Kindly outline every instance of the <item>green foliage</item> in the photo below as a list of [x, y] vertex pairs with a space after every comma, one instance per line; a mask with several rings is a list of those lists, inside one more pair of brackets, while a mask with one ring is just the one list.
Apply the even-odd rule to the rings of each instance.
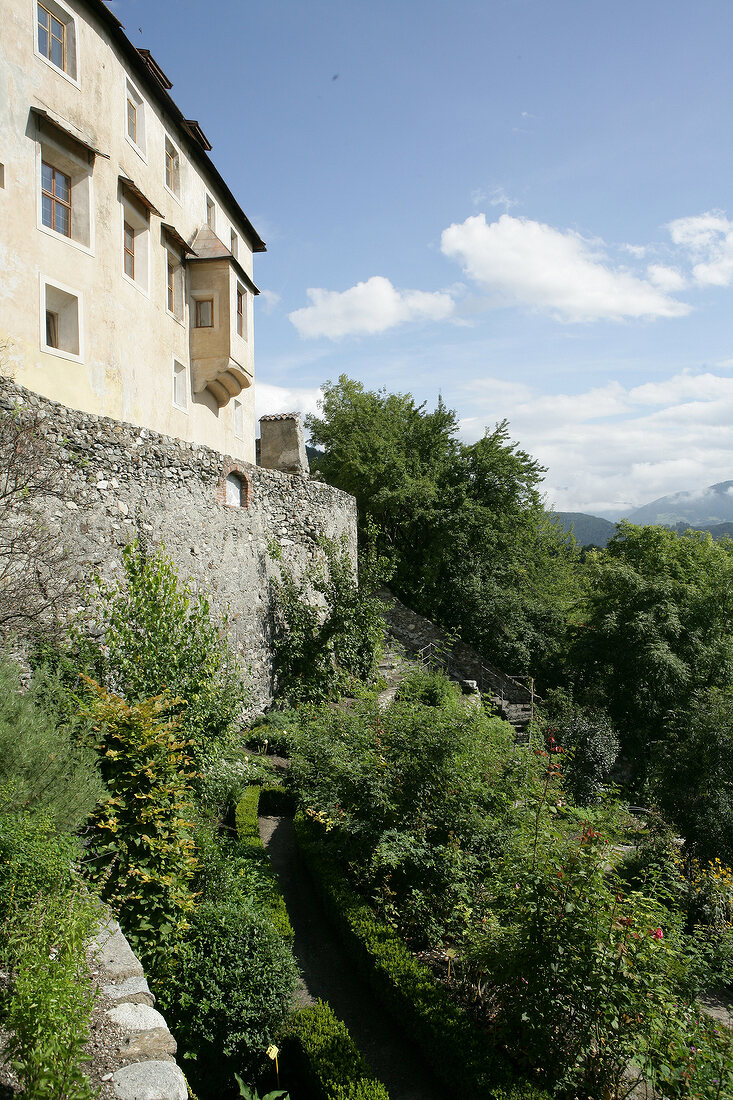
[[590, 556], [585, 606], [574, 644], [573, 660], [585, 693], [604, 704], [621, 737], [624, 752], [643, 776], [650, 759], [650, 743], [659, 739], [669, 713], [685, 709], [696, 690], [729, 685], [733, 677], [733, 540], [713, 541], [709, 534], [690, 530], [681, 535], [660, 527], [639, 527], [623, 522], [605, 551]]
[[427, 667], [416, 667], [409, 672], [400, 683], [395, 697], [401, 701], [436, 707], [446, 707], [455, 703], [460, 690], [442, 671]]
[[197, 802], [205, 810], [218, 815], [222, 818], [235, 807], [242, 793], [249, 784], [262, 781], [269, 773], [266, 767], [259, 758], [242, 752], [240, 745], [232, 745], [212, 748], [207, 755], [197, 782]]
[[704, 860], [720, 857], [725, 863], [733, 864], [733, 689], [711, 690], [694, 695], [688, 708], [676, 712], [667, 725], [668, 740], [660, 749], [661, 759], [658, 770], [658, 797], [671, 819], [681, 831], [695, 855]]
[[113, 908], [138, 954], [155, 975], [169, 964], [170, 940], [184, 932], [194, 903], [190, 885], [196, 866], [190, 822], [190, 762], [168, 699], [161, 697], [130, 704], [94, 685], [95, 693], [88, 707], [96, 728], [102, 773], [109, 793], [93, 811], [90, 876], [101, 884], [102, 897]]
[[292, 1016], [285, 1031], [283, 1065], [287, 1067], [295, 1051], [299, 1053], [308, 1085], [308, 1093], [320, 1100], [390, 1100], [385, 1086], [373, 1077], [370, 1069], [352, 1039], [344, 1022], [335, 1016], [328, 1004], [318, 1001], [314, 1006], [302, 1009]]
[[80, 853], [80, 846], [76, 838], [58, 833], [49, 815], [42, 811], [35, 813], [1, 809], [0, 814], [0, 948], [6, 943], [9, 928], [16, 922], [22, 923], [38, 897], [56, 897], [68, 893], [72, 886], [71, 863]]
[[44, 668], [36, 669], [27, 692], [19, 691], [19, 671], [11, 660], [2, 656], [0, 663], [0, 801], [6, 809], [20, 810], [27, 808], [47, 813], [59, 829], [73, 829], [83, 821], [97, 800], [102, 796], [103, 790], [93, 751], [83, 744], [81, 724], [73, 714], [58, 714], [64, 690], [57, 675]]
[[358, 578], [345, 543], [321, 539], [324, 561], [300, 583], [281, 562], [278, 576], [271, 581], [275, 613], [274, 648], [278, 698], [290, 705], [335, 697], [347, 690], [354, 681], [368, 681], [374, 675], [384, 636], [383, 606], [376, 593], [385, 574], [384, 563], [368, 543], [360, 557]]
[[286, 907], [268, 856], [263, 847], [259, 833], [258, 816], [262, 800], [270, 793], [270, 797], [276, 791], [282, 791], [282, 788], [262, 787], [252, 785], [245, 790], [236, 808], [235, 821], [239, 849], [250, 864], [257, 866], [265, 884], [265, 889], [260, 891], [263, 909], [271, 920], [274, 927], [287, 942], [292, 942], [293, 934]]
[[607, 714], [603, 711], [583, 708], [573, 705], [571, 700], [564, 698], [561, 704], [547, 707], [540, 726], [547, 743], [553, 750], [560, 749], [565, 753], [564, 785], [578, 805], [587, 806], [599, 801], [618, 757], [620, 745], [618, 737]]
[[254, 748], [265, 753], [285, 756], [289, 756], [292, 744], [294, 731], [298, 728], [298, 711], [290, 709], [284, 710], [273, 710], [255, 720], [247, 734], [247, 744]]
[[539, 489], [544, 469], [510, 439], [505, 421], [474, 444], [465, 446], [456, 439], [457, 415], [440, 401], [432, 413], [415, 404], [412, 395], [370, 391], [342, 374], [337, 383], [324, 384], [321, 416], [305, 418], [313, 443], [325, 449], [317, 469], [331, 483], [356, 495], [362, 533], [372, 521], [379, 527], [378, 549], [395, 562], [394, 589], [410, 606], [449, 625], [460, 627], [464, 639], [517, 672], [552, 667], [562, 647], [567, 610], [576, 597], [575, 552], [564, 533], [545, 513]]
[[226, 642], [222, 628], [213, 620], [207, 596], [194, 590], [192, 582], [179, 578], [174, 564], [161, 547], [151, 554], [137, 542], [123, 548], [123, 577], [118, 583], [106, 584], [97, 578], [92, 616], [97, 632], [102, 631], [104, 644], [100, 647], [77, 631], [80, 659], [95, 679], [133, 704], [164, 693], [180, 718], [182, 736], [191, 743], [191, 754], [198, 765], [203, 762], [210, 747], [224, 740], [245, 696], [240, 673]]
[[190, 929], [180, 945], [176, 969], [161, 990], [160, 1000], [164, 1010], [171, 1012], [179, 1047], [184, 1052], [195, 1052], [196, 1058], [190, 1071], [195, 1083], [205, 1082], [208, 1090], [224, 1089], [237, 1070], [251, 1081], [261, 1068], [267, 1046], [273, 1041], [289, 1010], [296, 977], [295, 963], [288, 947], [267, 918], [259, 913], [240, 896], [202, 902], [192, 913]]
[[88, 978], [84, 944], [93, 929], [97, 914], [90, 902], [75, 892], [60, 898], [48, 895], [39, 900], [15, 927], [11, 937], [10, 952], [13, 964], [12, 986], [3, 1022], [8, 1035], [3, 1054], [18, 1075], [24, 1094], [37, 1100], [91, 1100], [93, 1094], [83, 1068], [95, 991]]
[[235, 1073], [235, 1079], [239, 1089], [239, 1095], [247, 1100], [290, 1100], [289, 1093], [283, 1090], [274, 1090], [267, 1093], [260, 1097], [256, 1089], [248, 1087], [239, 1075]]
[[420, 1045], [427, 1061], [445, 1084], [449, 1095], [490, 1096], [497, 1100], [548, 1100], [548, 1093], [517, 1075], [512, 1066], [458, 1006], [448, 990], [438, 984], [427, 967], [418, 962], [392, 929], [376, 918], [367, 905], [354, 895], [323, 846], [321, 826], [300, 816], [296, 818], [298, 843], [333, 918], [356, 964], [360, 966], [375, 990]]

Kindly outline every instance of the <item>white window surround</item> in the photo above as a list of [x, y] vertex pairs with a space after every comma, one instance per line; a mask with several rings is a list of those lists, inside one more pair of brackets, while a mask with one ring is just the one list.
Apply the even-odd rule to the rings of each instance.
[[231, 231], [231, 243], [230, 250], [234, 258], [238, 260], [239, 244], [239, 238], [237, 234], [233, 228]]
[[81, 88], [77, 20], [75, 13], [58, 0], [43, 0], [42, 6], [65, 26], [66, 38], [66, 68], [62, 69], [39, 50], [38, 37], [38, 6], [36, 0], [32, 2], [34, 55], [52, 70], [77, 88]]
[[[244, 285], [237, 280], [235, 291], [234, 330], [235, 335], [246, 343], [248, 338], [248, 294]], [[242, 303], [241, 324], [241, 333], [239, 330], [240, 319], [239, 308], [240, 294]]]
[[189, 388], [188, 375], [188, 370], [185, 364], [174, 357], [172, 369], [172, 403], [175, 409], [188, 414], [188, 392]]
[[[42, 133], [36, 140], [36, 183], [37, 229], [90, 255], [94, 255], [94, 210], [92, 168], [87, 156], [77, 156], [57, 142], [47, 133]], [[72, 235], [68, 236], [43, 223], [42, 204], [42, 165], [44, 161], [71, 178], [71, 221]]]
[[[166, 278], [165, 293], [166, 313], [172, 318], [182, 325], [184, 324], [184, 269], [180, 255], [170, 248], [165, 249], [165, 274]], [[174, 311], [170, 310], [168, 302], [168, 274], [169, 264], [173, 265], [174, 287]]]
[[[83, 306], [81, 293], [75, 288], [70, 287], [54, 279], [50, 279], [42, 274], [40, 278], [40, 322], [39, 331], [41, 351], [73, 362], [82, 363], [84, 359], [83, 332]], [[79, 347], [77, 352], [67, 350], [63, 346], [57, 347], [50, 346], [47, 342], [47, 325], [46, 314], [47, 310], [57, 313], [59, 320], [59, 342], [63, 345]]]
[[234, 397], [232, 414], [233, 420], [233, 429], [235, 437], [239, 439], [244, 439], [244, 410], [242, 401]]
[[[180, 149], [177, 144], [170, 136], [167, 132], [164, 132], [164, 166], [163, 179], [164, 185], [169, 194], [180, 204], [181, 200], [181, 156]], [[167, 155], [170, 150], [174, 154], [175, 159], [174, 180], [174, 188], [169, 187], [166, 181], [167, 177]]]
[[[141, 93], [129, 77], [125, 75], [124, 82], [124, 133], [128, 144], [132, 147], [145, 163], [147, 163], [146, 105]], [[130, 136], [128, 128], [128, 99], [132, 100], [136, 108], [136, 141]]]
[[[121, 275], [124, 281], [149, 298], [150, 294], [149, 286], [150, 256], [150, 220], [147, 211], [130, 200], [128, 196], [123, 196], [121, 201], [120, 222], [119, 261]], [[125, 225], [126, 221], [134, 229], [135, 265], [135, 275], [134, 279], [127, 274], [124, 268], [125, 244]]]
[[216, 232], [216, 204], [212, 197], [207, 192], [206, 197], [206, 223], [213, 232]]

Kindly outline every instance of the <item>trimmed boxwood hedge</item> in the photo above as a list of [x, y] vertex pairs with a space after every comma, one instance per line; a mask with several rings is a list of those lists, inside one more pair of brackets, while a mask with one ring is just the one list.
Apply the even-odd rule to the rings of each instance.
[[[311, 1100], [389, 1100], [389, 1095], [384, 1085], [372, 1075], [370, 1068], [355, 1045], [345, 1024], [337, 1017], [326, 1003], [318, 1001], [314, 1006], [302, 1009], [291, 1018], [284, 1036], [281, 1057], [283, 1086], [293, 1088], [298, 1084], [297, 1095], [306, 1095]], [[295, 1078], [291, 1083], [290, 1078], [293, 1073]]]
[[263, 875], [269, 878], [273, 884], [272, 894], [266, 902], [268, 915], [274, 927], [288, 942], [292, 942], [294, 935], [285, 904], [275, 875], [259, 834], [258, 819], [260, 800], [265, 789], [259, 785], [250, 785], [244, 791], [235, 809], [235, 828], [240, 845], [246, 850], [247, 858], [257, 862]]
[[549, 1093], [521, 1076], [503, 1052], [492, 1046], [488, 1037], [475, 1026], [426, 967], [417, 961], [396, 933], [376, 917], [369, 907], [351, 890], [323, 842], [323, 829], [319, 824], [298, 814], [295, 820], [298, 843], [326, 905], [355, 961], [376, 992], [419, 1044], [437, 1076], [445, 1082], [450, 1094], [496, 1100], [550, 1100]]

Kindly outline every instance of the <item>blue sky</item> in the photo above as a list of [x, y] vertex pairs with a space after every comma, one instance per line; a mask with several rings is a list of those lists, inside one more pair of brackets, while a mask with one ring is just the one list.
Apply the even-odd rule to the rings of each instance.
[[268, 0], [263, 5], [229, 0], [118, 0], [112, 5], [134, 44], [149, 48], [174, 84], [172, 94], [187, 117], [197, 118], [213, 145], [212, 157], [269, 247], [256, 261], [255, 279], [263, 292], [256, 306], [255, 345], [259, 413], [316, 408], [319, 384], [344, 372], [373, 388], [408, 391], [432, 407], [439, 393], [459, 413], [462, 437], [469, 441], [506, 416], [512, 436], [547, 466], [547, 502], [565, 510], [624, 511], [661, 495], [733, 478], [733, 140], [731, 136], [733, 4], [725, 0], [510, 0]]

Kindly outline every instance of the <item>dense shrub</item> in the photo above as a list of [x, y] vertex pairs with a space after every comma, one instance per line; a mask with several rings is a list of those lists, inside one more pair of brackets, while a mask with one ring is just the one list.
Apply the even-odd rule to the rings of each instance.
[[[314, 1006], [302, 1009], [292, 1016], [286, 1028], [283, 1058], [284, 1067], [294, 1060], [302, 1065], [301, 1075], [305, 1080], [307, 1094], [315, 1100], [389, 1100], [389, 1096], [383, 1084], [374, 1078], [369, 1067], [352, 1040], [347, 1028], [326, 1003], [318, 1001]], [[289, 1083], [289, 1074], [284, 1072], [285, 1083]]]
[[548, 746], [554, 750], [561, 748], [566, 755], [564, 763], [564, 786], [578, 805], [587, 806], [599, 801], [605, 787], [608, 783], [619, 754], [620, 742], [609, 716], [602, 710], [588, 709], [574, 705], [570, 698], [559, 693], [554, 693], [554, 704], [549, 706], [541, 722]]
[[63, 705], [60, 699], [65, 693], [58, 676], [44, 668], [37, 669], [26, 692], [19, 691], [19, 672], [13, 661], [0, 657], [0, 802], [7, 809], [45, 811], [59, 829], [73, 829], [83, 821], [104, 791], [93, 750], [84, 744], [80, 735], [84, 732], [82, 724], [72, 713], [62, 714], [60, 722], [58, 711]]
[[190, 1072], [194, 1083], [205, 1082], [211, 1094], [232, 1082], [235, 1070], [251, 1081], [261, 1068], [266, 1049], [275, 1038], [289, 1010], [296, 977], [296, 967], [290, 950], [269, 920], [241, 897], [202, 902], [191, 915], [190, 928], [180, 946], [177, 968], [159, 997], [165, 1012], [170, 1010], [181, 1052], [193, 1052], [197, 1055]]
[[102, 771], [109, 795], [98, 804], [92, 816], [90, 876], [100, 883], [102, 895], [118, 916], [133, 945], [153, 974], [158, 974], [169, 965], [170, 941], [187, 928], [187, 918], [194, 904], [190, 883], [196, 867], [190, 821], [190, 762], [168, 700], [164, 697], [129, 704], [97, 687], [88, 711], [95, 721]]
[[[182, 737], [191, 742], [190, 753], [200, 766], [211, 746], [224, 740], [242, 705], [245, 693], [239, 668], [226, 642], [223, 625], [214, 621], [206, 594], [195, 590], [192, 582], [179, 577], [173, 561], [161, 547], [152, 552], [137, 542], [123, 548], [123, 576], [119, 582], [108, 584], [98, 579], [87, 621], [79, 626], [76, 638], [78, 658], [96, 680], [132, 704], [165, 693], [172, 711], [180, 717]], [[102, 645], [91, 639], [91, 632], [102, 637]]]
[[459, 689], [442, 671], [428, 667], [415, 667], [402, 679], [396, 694], [396, 698], [401, 701], [421, 704], [427, 706], [442, 707], [449, 706], [455, 702], [459, 694]]
[[[38, 898], [63, 896], [72, 889], [71, 863], [80, 853], [80, 845], [75, 838], [57, 832], [49, 815], [43, 811], [35, 814], [28, 811], [1, 811], [0, 816], [0, 947], [7, 944], [7, 933], [12, 924], [21, 923]], [[0, 806], [3, 797], [0, 791]]]

